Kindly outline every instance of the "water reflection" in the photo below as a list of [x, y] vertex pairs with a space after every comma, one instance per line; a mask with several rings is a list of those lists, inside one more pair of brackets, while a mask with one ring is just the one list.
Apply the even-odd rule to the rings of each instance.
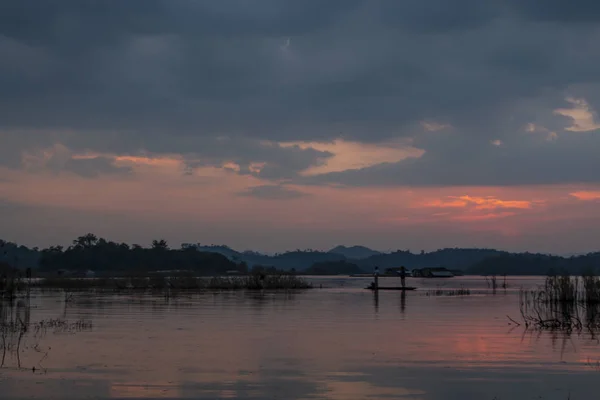
[[379, 292], [376, 290], [374, 290], [373, 293], [373, 301], [375, 313], [377, 314], [379, 310]]
[[[390, 295], [395, 296], [399, 297], [400, 314], [404, 320], [406, 309], [406, 301], [407, 295], [406, 291], [399, 291], [399, 293], [394, 293]], [[373, 306], [376, 316], [379, 312], [380, 300], [380, 295], [378, 291], [372, 291], [373, 301]]]
[[[93, 328], [74, 334], [57, 330], [57, 324], [38, 340], [40, 350], [51, 348], [43, 362], [45, 375], [16, 369], [16, 359], [11, 358], [11, 368], [0, 371], [10, 379], [0, 380], [0, 392], [7, 398], [43, 397], [78, 398], [93, 396], [99, 398], [161, 398], [324, 399], [404, 398], [433, 400], [444, 399], [516, 399], [523, 398], [566, 399], [570, 389], [572, 398], [587, 398], [599, 374], [590, 368], [590, 360], [600, 360], [598, 341], [586, 334], [566, 336], [558, 332], [525, 332], [522, 327], [508, 326], [507, 316], [520, 312], [517, 294], [427, 297], [415, 292], [369, 292], [351, 280], [345, 286], [299, 293], [287, 292], [211, 292], [168, 298], [146, 294], [77, 293], [66, 302], [64, 293], [32, 293], [30, 302], [1, 309], [2, 321], [28, 321], [26, 351], [21, 352], [23, 367], [36, 366], [42, 355], [33, 349], [36, 343], [31, 339], [37, 322], [59, 320], [66, 314], [69, 325], [83, 318], [93, 321]], [[472, 288], [479, 289], [472, 281], [465, 281]], [[452, 281], [444, 286], [451, 290]]]
[[401, 291], [400, 300], [400, 310], [401, 314], [404, 314], [406, 306], [406, 293], [405, 291]]
[[0, 347], [1, 355], [0, 364], [0, 368], [4, 367], [7, 362], [7, 357], [15, 356], [19, 368], [21, 364], [20, 355], [23, 338], [29, 330], [31, 313], [30, 312], [29, 296], [17, 299], [0, 299], [0, 334], [1, 338]]
[[179, 381], [128, 381], [116, 382], [105, 379], [38, 380], [38, 384], [23, 377], [2, 382], [3, 395], [15, 398], [48, 398], [49, 393], [53, 397], [66, 399], [93, 398], [114, 398], [223, 399], [227, 398], [248, 399], [306, 399], [315, 398], [335, 400], [348, 400], [404, 398], [429, 400], [498, 399], [530, 399], [537, 398], [562, 400], [570, 398], [587, 398], [596, 388], [594, 382], [597, 372], [587, 372], [575, 375], [551, 373], [531, 379], [526, 378], [530, 371], [523, 369], [490, 371], [470, 369], [459, 370], [430, 367], [426, 369], [383, 366], [366, 366], [359, 371], [324, 371], [317, 374], [307, 374], [301, 371], [289, 371], [285, 374], [267, 370], [254, 376], [230, 375], [226, 378], [205, 379], [186, 379]]

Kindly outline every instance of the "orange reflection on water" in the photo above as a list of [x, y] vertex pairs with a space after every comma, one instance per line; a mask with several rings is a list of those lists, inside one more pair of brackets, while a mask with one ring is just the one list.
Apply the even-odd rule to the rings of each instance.
[[320, 382], [324, 385], [324, 397], [329, 400], [361, 400], [371, 398], [395, 398], [406, 397], [415, 398], [412, 396], [419, 396], [427, 393], [421, 390], [411, 390], [396, 386], [392, 387], [384, 387], [374, 385], [368, 382], [354, 381], [342, 381], [329, 380]]
[[118, 383], [112, 383], [110, 387], [110, 396], [114, 398], [147, 398], [145, 399], [154, 398], [170, 398], [178, 396], [178, 385], [171, 383], [165, 383], [161, 384], [156, 382], [149, 383], [139, 382], [120, 382]]

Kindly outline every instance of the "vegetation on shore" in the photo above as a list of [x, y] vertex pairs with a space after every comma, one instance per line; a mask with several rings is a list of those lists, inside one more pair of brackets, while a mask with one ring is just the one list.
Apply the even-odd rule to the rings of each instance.
[[163, 240], [155, 240], [150, 248], [146, 248], [136, 245], [130, 246], [126, 244], [107, 241], [92, 234], [88, 234], [74, 240], [73, 245], [66, 249], [59, 246], [55, 246], [42, 250], [40, 262], [40, 272], [48, 272], [62, 270], [75, 271], [120, 272], [125, 271], [129, 273], [138, 274], [149, 271], [157, 271], [162, 269], [194, 271], [198, 275], [219, 275], [232, 271], [247, 272], [248, 268], [245, 264], [232, 262], [222, 255], [214, 253], [199, 252], [194, 249], [186, 249], [174, 250], [169, 248], [167, 242]]
[[[32, 268], [35, 272], [48, 273], [65, 270], [83, 273], [92, 269], [97, 275], [136, 274], [149, 271], [164, 270], [187, 270], [203, 276], [220, 275], [230, 271], [245, 273], [253, 270], [258, 266], [266, 266], [282, 271], [320, 275], [325, 274], [329, 275], [371, 273], [376, 265], [382, 270], [403, 265], [410, 269], [442, 267], [452, 270], [461, 270], [471, 275], [542, 275], [567, 272], [572, 275], [578, 275], [591, 270], [598, 275], [600, 271], [600, 252], [568, 257], [528, 253], [512, 253], [490, 249], [479, 249], [448, 248], [429, 252], [422, 251], [415, 253], [408, 250], [399, 250], [388, 253], [375, 252], [364, 258], [350, 258], [343, 254], [335, 253], [336, 248], [326, 252], [311, 249], [291, 251], [272, 255], [268, 255], [250, 251], [238, 252], [226, 246], [208, 246], [184, 245], [177, 249], [170, 248], [165, 240], [154, 240], [149, 247], [115, 242], [100, 238], [93, 234], [87, 234], [76, 238], [69, 247], [53, 246], [45, 249], [31, 248], [0, 240], [0, 261], [22, 270]], [[354, 252], [345, 254], [371, 254], [363, 249], [358, 253]]]
[[11, 299], [15, 298], [17, 293], [25, 289], [25, 283], [23, 273], [15, 268], [12, 267], [5, 263], [0, 263], [0, 299]]
[[[194, 249], [170, 250], [165, 241], [155, 241], [149, 249], [106, 241], [89, 234], [75, 240], [72, 246], [65, 250], [59, 247], [52, 247], [42, 251], [41, 266], [37, 279], [28, 279], [25, 272], [4, 263], [0, 263], [0, 298], [13, 299], [29, 287], [37, 287], [47, 289], [81, 290], [90, 289], [117, 290], [151, 290], [155, 291], [194, 290], [240, 290], [304, 289], [312, 287], [303, 278], [268, 267], [257, 266], [250, 272], [244, 263], [236, 263], [219, 254], [200, 252]], [[84, 277], [89, 270], [95, 271], [92, 277]]]
[[597, 274], [600, 272], [600, 252], [577, 256], [569, 257], [565, 257], [543, 254], [524, 253], [516, 254], [505, 253], [483, 259], [466, 269], [467, 274], [478, 275], [551, 275], [568, 273], [570, 275]]
[[96, 289], [121, 291], [126, 290], [145, 290], [161, 291], [184, 290], [190, 291], [201, 290], [273, 290], [284, 289], [288, 290], [301, 289], [307, 289], [312, 287], [309, 283], [300, 277], [292, 275], [274, 275], [252, 274], [243, 276], [230, 276], [224, 277], [220, 276], [210, 277], [179, 276], [167, 277], [162, 276], [142, 277], [94, 278], [93, 279], [60, 277], [42, 279], [32, 283], [32, 286], [44, 289], [61, 289], [73, 291], [80, 290]]

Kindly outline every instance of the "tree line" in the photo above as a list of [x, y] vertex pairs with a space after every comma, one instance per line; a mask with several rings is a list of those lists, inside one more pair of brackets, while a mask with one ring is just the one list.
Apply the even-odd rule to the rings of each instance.
[[272, 256], [232, 252], [230, 257], [207, 248], [193, 248], [171, 249], [166, 241], [161, 239], [154, 240], [149, 247], [113, 242], [90, 233], [74, 239], [69, 247], [54, 246], [41, 250], [18, 245], [0, 240], [0, 265], [22, 269], [31, 268], [46, 272], [64, 270], [84, 272], [88, 270], [107, 273], [167, 270], [190, 270], [202, 275], [222, 274], [233, 271], [246, 274], [249, 270], [270, 273], [285, 271], [293, 273], [322, 275], [351, 274], [364, 272], [370, 273], [376, 265], [381, 269], [403, 265], [408, 268], [439, 267], [461, 270], [473, 275], [542, 275], [566, 272], [573, 274], [585, 272], [600, 273], [600, 252], [571, 257], [526, 253], [512, 253], [490, 249], [465, 249], [457, 248], [441, 249], [430, 253], [403, 251], [375, 255], [361, 260], [350, 260], [339, 254], [322, 252], [302, 252], [294, 251]]
[[76, 238], [69, 247], [53, 246], [40, 251], [39, 266], [39, 272], [52, 272], [61, 270], [84, 272], [90, 270], [96, 272], [125, 272], [129, 273], [168, 270], [193, 271], [202, 275], [208, 275], [225, 274], [231, 271], [236, 271], [244, 273], [249, 271], [245, 263], [236, 263], [219, 254], [207, 252], [201, 252], [194, 249], [170, 249], [165, 239], [154, 240], [148, 249], [136, 244], [132, 245], [110, 241], [90, 233]]

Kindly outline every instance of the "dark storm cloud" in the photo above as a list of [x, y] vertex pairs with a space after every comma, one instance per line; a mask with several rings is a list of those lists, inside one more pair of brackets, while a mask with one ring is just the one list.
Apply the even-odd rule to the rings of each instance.
[[[245, 1], [241, 0], [185, 2], [150, 0], [110, 2], [80, 0], [50, 1], [3, 0], [0, 10], [0, 136], [6, 157], [2, 164], [19, 165], [21, 151], [61, 143], [71, 150], [125, 154], [147, 153], [181, 153], [191, 167], [236, 162], [244, 174], [252, 163], [267, 163], [258, 175], [266, 179], [294, 178], [300, 170], [323, 163], [332, 154], [264, 146], [262, 141], [330, 140], [337, 137], [366, 142], [416, 136], [422, 119], [453, 125], [452, 147], [442, 137], [415, 140], [426, 153], [420, 160], [321, 177], [324, 181], [338, 180], [351, 184], [382, 182], [387, 184], [540, 183], [594, 180], [586, 168], [597, 166], [591, 150], [599, 147], [596, 139], [588, 135], [582, 140], [562, 136], [562, 128], [570, 122], [551, 114], [575, 88], [594, 106], [600, 107], [600, 95], [588, 89], [598, 83], [600, 27], [589, 23], [598, 19], [600, 6], [590, 1], [547, 1], [425, 0]], [[522, 124], [541, 120], [561, 138], [552, 146], [523, 139]], [[220, 136], [230, 137], [231, 150], [215, 144]], [[499, 150], [488, 146], [493, 139], [508, 144]], [[17, 136], [16, 132], [26, 132], [27, 140]]]
[[600, 21], [600, 3], [594, 0], [576, 0], [572, 1], [554, 0], [511, 0], [509, 2], [523, 17], [540, 21], [552, 21], [574, 23], [578, 23], [595, 22]]
[[[284, 147], [278, 144], [269, 142], [263, 143], [241, 138], [218, 138], [214, 140], [205, 140], [201, 142], [200, 150], [193, 153], [183, 153], [186, 166], [191, 169], [210, 166], [219, 167], [223, 165], [224, 160], [238, 165], [240, 174], [251, 174], [260, 178], [272, 180], [287, 179], [296, 177], [298, 173], [312, 166], [321, 165], [334, 154], [329, 152], [316, 150], [312, 148], [303, 149], [296, 145]], [[197, 143], [192, 140], [189, 147], [194, 148]], [[177, 145], [171, 151], [176, 152]], [[159, 147], [154, 150], [159, 153]], [[166, 143], [163, 149], [168, 148]]]
[[[94, 0], [52, 0], [41, 2], [34, 0], [8, 0], [3, 2], [0, 21], [6, 34], [31, 43], [50, 42], [63, 45], [77, 43], [104, 44], [121, 40], [124, 35], [137, 34], [169, 34], [227, 36], [301, 34], [329, 26], [339, 15], [360, 5], [363, 0], [332, 0], [325, 2], [318, 0], [307, 0], [300, 2], [269, 0], [250, 2], [243, 0], [216, 0], [177, 2], [166, 0], [131, 0], [120, 2], [110, 2]], [[83, 31], [84, 35], [72, 35]]]

